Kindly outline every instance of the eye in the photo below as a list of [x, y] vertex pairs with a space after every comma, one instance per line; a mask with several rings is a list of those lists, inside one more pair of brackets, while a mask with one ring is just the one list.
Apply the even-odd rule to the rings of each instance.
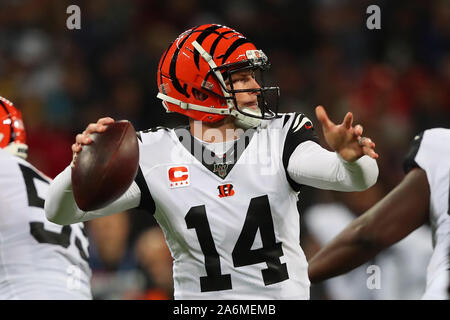
[[256, 78], [255, 73], [254, 71], [251, 71], [243, 73], [233, 75], [232, 80], [233, 84], [238, 83], [245, 83], [251, 81], [251, 80]]
[[237, 83], [245, 81], [245, 77], [241, 76], [238, 76], [232, 79], [233, 84], [234, 83]]
[[238, 78], [237, 81], [247, 82], [251, 80], [253, 78], [254, 80], [254, 74], [252, 73], [248, 73], [250, 74], [243, 75]]

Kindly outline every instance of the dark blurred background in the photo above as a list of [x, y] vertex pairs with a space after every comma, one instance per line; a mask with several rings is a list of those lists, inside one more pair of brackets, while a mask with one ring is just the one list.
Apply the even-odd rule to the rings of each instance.
[[[395, 186], [403, 176], [401, 165], [409, 143], [416, 133], [431, 127], [450, 127], [450, 0], [419, 1], [310, 0], [306, 1], [284, 0], [240, 0], [218, 1], [194, 0], [84, 0], [1, 0], [0, 5], [0, 95], [10, 100], [23, 111], [30, 150], [29, 161], [53, 178], [71, 162], [71, 145], [76, 134], [84, 130], [87, 124], [105, 116], [130, 120], [138, 131], [159, 125], [172, 126], [186, 120], [176, 115], [166, 114], [156, 96], [156, 69], [160, 56], [177, 35], [195, 25], [206, 23], [220, 23], [239, 30], [268, 55], [272, 65], [271, 77], [281, 88], [281, 112], [299, 111], [306, 114], [316, 125], [316, 130], [323, 141], [314, 110], [319, 103], [325, 107], [334, 121], [340, 122], [348, 110], [354, 112], [355, 122], [364, 125], [364, 133], [375, 141], [379, 159], [380, 176], [376, 188], [380, 192], [353, 211], [363, 210]], [[129, 250], [135, 250], [137, 239], [155, 222], [149, 217], [132, 211], [130, 226], [125, 238]], [[314, 203], [344, 202], [332, 193], [305, 188], [300, 197], [299, 206], [303, 213]], [[81, 10], [81, 30], [69, 30], [66, 26], [67, 6], [77, 4]], [[381, 30], [368, 30], [366, 8], [374, 3], [381, 8]], [[109, 268], [114, 271], [118, 268], [117, 261]], [[143, 262], [133, 261], [140, 268]], [[350, 199], [350, 206], [358, 204]]]

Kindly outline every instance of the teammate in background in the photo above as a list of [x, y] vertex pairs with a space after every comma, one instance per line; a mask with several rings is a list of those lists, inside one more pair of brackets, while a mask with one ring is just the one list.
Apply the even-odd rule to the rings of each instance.
[[[422, 296], [426, 285], [426, 268], [432, 253], [431, 239], [431, 231], [428, 225], [423, 225], [406, 237], [386, 250], [380, 252], [377, 256], [356, 268], [344, 274], [321, 282], [311, 287], [311, 299], [318, 298], [336, 300], [417, 300]], [[382, 185], [378, 183], [367, 190], [359, 193], [349, 192], [330, 192], [330, 196], [334, 201], [316, 204], [307, 208], [303, 215], [303, 225], [306, 230], [302, 234], [302, 244], [308, 261], [354, 220], [382, 199], [384, 195]], [[369, 276], [368, 270], [372, 270], [374, 265], [381, 269], [381, 276], [375, 291], [373, 286], [367, 284]], [[320, 297], [321, 293], [326, 295]]]
[[[239, 32], [224, 26], [212, 24], [197, 26], [181, 34], [169, 47], [160, 60], [157, 77], [159, 89], [158, 95], [167, 111], [180, 113], [189, 117], [189, 127], [172, 129], [156, 128], [138, 133], [140, 152], [140, 169], [135, 181], [124, 195], [107, 207], [91, 212], [84, 212], [77, 208], [71, 190], [71, 170], [70, 165], [55, 178], [50, 188], [50, 195], [45, 204], [46, 215], [49, 220], [63, 225], [95, 218], [139, 206], [154, 215], [162, 229], [174, 260], [174, 299], [309, 299], [309, 284], [307, 262], [299, 243], [300, 230], [297, 204], [299, 191], [302, 184], [324, 189], [355, 191], [367, 189], [375, 183], [378, 175], [374, 143], [368, 138], [363, 138], [361, 125], [353, 126], [353, 115], [348, 112], [341, 124], [336, 125], [329, 119], [323, 107], [316, 108], [316, 115], [322, 124], [325, 140], [335, 152], [328, 151], [319, 145], [311, 121], [301, 113], [277, 114], [278, 87], [267, 87], [258, 76], [269, 68], [267, 56]], [[114, 120], [110, 118], [102, 118], [78, 135], [72, 147], [74, 158], [91, 140], [89, 134], [104, 131]], [[271, 97], [276, 102], [269, 104]]]
[[355, 220], [332, 241], [310, 260], [309, 271], [310, 281], [316, 282], [345, 273], [362, 264], [392, 245], [396, 243], [427, 222], [431, 221], [433, 253], [427, 269], [427, 284], [422, 299], [448, 299], [450, 261], [449, 257], [450, 249], [450, 213], [449, 208], [450, 198], [449, 194], [450, 178], [450, 129], [435, 128], [423, 132], [415, 137], [404, 164], [406, 175], [397, 187], [364, 214]]
[[10, 101], [0, 97], [0, 283], [0, 300], [13, 299], [27, 300], [44, 299], [72, 300], [91, 299], [90, 282], [91, 271], [87, 262], [88, 256], [88, 240], [85, 236], [82, 223], [62, 226], [47, 221], [44, 212], [44, 201], [51, 181], [34, 167], [26, 161], [28, 148], [26, 144], [26, 134], [23, 124], [21, 112], [16, 109]]

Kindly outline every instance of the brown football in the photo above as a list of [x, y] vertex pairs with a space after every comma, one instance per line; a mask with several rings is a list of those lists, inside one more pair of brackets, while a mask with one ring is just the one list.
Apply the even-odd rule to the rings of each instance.
[[81, 151], [77, 157], [72, 168], [72, 185], [74, 197], [78, 207], [84, 211], [92, 211], [106, 206], [120, 197], [129, 187], [137, 175], [139, 164], [139, 151], [136, 132], [132, 124], [128, 121], [122, 120], [109, 125], [104, 132], [91, 134], [92, 142], [91, 144], [83, 146]]

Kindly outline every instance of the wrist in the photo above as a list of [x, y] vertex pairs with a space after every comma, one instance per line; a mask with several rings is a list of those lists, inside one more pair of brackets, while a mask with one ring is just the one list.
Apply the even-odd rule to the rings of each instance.
[[341, 155], [337, 150], [336, 152], [337, 156], [339, 160], [345, 164], [351, 164], [358, 160], [358, 158], [350, 157]]

